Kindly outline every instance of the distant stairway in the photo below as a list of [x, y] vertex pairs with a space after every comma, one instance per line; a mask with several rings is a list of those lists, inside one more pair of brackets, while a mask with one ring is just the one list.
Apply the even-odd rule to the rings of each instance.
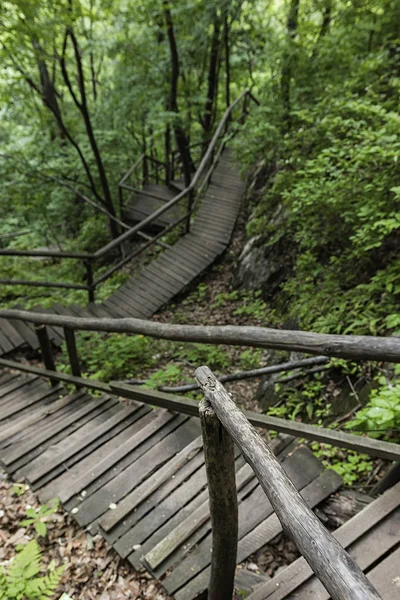
[[[126, 317], [149, 318], [184, 289], [213, 263], [226, 249], [229, 244], [239, 211], [246, 184], [238, 173], [238, 167], [234, 164], [229, 150], [225, 148], [213, 174], [212, 180], [200, 202], [189, 233], [180, 238], [175, 244], [141, 269], [139, 273], [134, 275], [105, 301], [101, 303], [92, 303], [85, 307], [77, 305], [62, 306], [56, 303], [50, 308], [34, 307], [34, 312], [51, 313], [73, 316], [100, 317]], [[31, 324], [0, 319], [0, 357], [24, 346], [36, 350], [38, 346], [34, 329]], [[63, 332], [61, 328], [48, 328], [53, 345], [59, 346], [63, 340]], [[165, 195], [175, 196], [176, 192], [163, 188]]]
[[[140, 222], [160, 208], [168, 201], [172, 200], [177, 195], [177, 189], [172, 186], [169, 187], [165, 185], [148, 183], [143, 186], [142, 190], [133, 193], [123, 207], [123, 221], [132, 226]], [[150, 232], [155, 233], [170, 225], [180, 217], [183, 213], [183, 207], [178, 205], [165, 213], [152, 222], [148, 229]]]

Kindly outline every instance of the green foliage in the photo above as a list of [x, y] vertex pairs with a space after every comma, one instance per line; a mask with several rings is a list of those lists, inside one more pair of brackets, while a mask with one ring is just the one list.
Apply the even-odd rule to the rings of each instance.
[[268, 414], [292, 420], [300, 419], [302, 421], [311, 422], [320, 425], [324, 425], [324, 420], [332, 414], [332, 408], [330, 403], [326, 402], [323, 393], [325, 389], [324, 383], [320, 380], [320, 376], [315, 374], [312, 380], [307, 382], [300, 387], [287, 387], [280, 383], [275, 384], [275, 388], [279, 396], [279, 406], [272, 407], [268, 410]]
[[255, 369], [260, 367], [260, 362], [262, 357], [263, 351], [260, 349], [247, 349], [240, 354], [240, 365], [242, 369], [247, 370]]
[[361, 454], [351, 450], [344, 451], [340, 449], [327, 444], [312, 443], [311, 447], [316, 457], [320, 459], [325, 466], [333, 469], [342, 477], [345, 485], [352, 485], [372, 470], [374, 465], [372, 458], [367, 455]]
[[180, 346], [175, 350], [174, 355], [178, 358], [183, 359], [197, 366], [204, 365], [208, 365], [211, 369], [226, 368], [229, 366], [230, 362], [229, 354], [222, 348], [217, 346], [202, 344], [195, 344], [190, 343]]
[[161, 369], [155, 372], [146, 380], [144, 387], [152, 389], [156, 389], [159, 387], [169, 385], [176, 383], [182, 379], [182, 370], [179, 366], [172, 364], [168, 364], [165, 369]]
[[15, 496], [19, 497], [24, 494], [27, 489], [27, 486], [24, 484], [14, 483], [14, 484], [12, 487], [12, 492]]
[[355, 417], [345, 425], [346, 428], [353, 429], [357, 429], [368, 432], [368, 436], [377, 438], [385, 436], [391, 429], [400, 428], [400, 384], [393, 385], [389, 385], [385, 378], [381, 376], [380, 381], [380, 387], [371, 391], [370, 399], [366, 406], [362, 409], [358, 411]]
[[65, 568], [64, 566], [53, 568], [47, 575], [39, 576], [42, 570], [41, 563], [41, 552], [38, 544], [35, 540], [31, 540], [18, 552], [7, 572], [0, 566], [0, 600], [45, 600], [53, 597], [58, 586]]
[[[154, 342], [143, 335], [132, 335], [120, 334], [104, 335], [97, 333], [80, 332], [76, 339], [78, 354], [83, 360], [82, 367], [87, 373], [90, 378], [106, 381], [113, 379], [126, 379], [133, 376], [135, 370], [139, 370], [153, 365], [155, 361], [153, 354]], [[68, 372], [70, 368], [65, 343], [62, 347], [62, 360], [64, 364], [64, 370]]]
[[21, 521], [20, 525], [23, 527], [33, 525], [38, 535], [44, 537], [47, 533], [47, 528], [46, 524], [45, 519], [50, 516], [57, 512], [59, 505], [58, 499], [54, 499], [47, 504], [42, 505], [37, 511], [33, 508], [29, 508], [25, 511], [28, 518]]

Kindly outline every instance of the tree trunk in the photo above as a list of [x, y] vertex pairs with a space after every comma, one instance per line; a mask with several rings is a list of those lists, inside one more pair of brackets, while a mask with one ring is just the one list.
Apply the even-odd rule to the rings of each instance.
[[177, 146], [181, 157], [183, 168], [185, 184], [186, 188], [190, 184], [191, 176], [191, 160], [189, 148], [189, 141], [183, 128], [180, 121], [179, 110], [177, 98], [178, 92], [178, 84], [180, 68], [179, 59], [172, 17], [169, 7], [168, 2], [164, 0], [163, 5], [171, 58], [171, 78], [169, 100], [168, 104], [169, 110], [175, 114], [173, 124], [173, 128]]
[[[42, 49], [37, 41], [33, 39], [32, 43], [37, 55], [37, 62], [39, 74], [42, 96], [43, 103], [46, 108], [49, 108], [55, 117], [56, 122], [59, 133], [59, 137], [64, 140], [65, 136], [65, 132], [61, 124], [61, 113], [54, 85], [49, 73], [46, 62], [43, 57], [43, 53]], [[52, 133], [52, 139], [54, 139], [54, 135]]]
[[218, 67], [218, 62], [220, 51], [221, 41], [220, 37], [221, 25], [221, 21], [217, 13], [215, 12], [214, 17], [212, 38], [211, 43], [208, 76], [208, 83], [207, 96], [204, 114], [202, 121], [204, 132], [204, 141], [206, 146], [209, 141], [213, 125], [214, 107], [216, 103], [217, 99]]
[[[103, 204], [111, 215], [115, 217], [116, 215], [109, 187], [108, 180], [101, 156], [94, 133], [88, 106], [85, 85], [85, 80], [79, 45], [73, 29], [69, 26], [66, 31], [63, 52], [63, 63], [62, 67], [65, 80], [70, 93], [77, 107], [80, 111], [83, 119], [86, 131], [95, 160], [97, 169], [99, 176], [103, 193]], [[80, 96], [80, 102], [77, 98], [72, 88], [65, 65], [65, 53], [68, 37], [71, 39], [74, 51], [77, 73], [77, 77]], [[112, 237], [116, 238], [119, 234], [118, 226], [114, 220], [109, 220], [109, 225]]]
[[281, 84], [281, 95], [283, 108], [282, 117], [282, 128], [284, 134], [291, 129], [291, 83], [293, 68], [293, 60], [294, 42], [296, 37], [298, 26], [298, 17], [300, 0], [291, 0], [287, 23], [287, 38], [286, 49], [283, 54], [282, 59]]
[[225, 87], [226, 107], [230, 107], [230, 57], [229, 36], [229, 32], [228, 17], [226, 12], [224, 19], [224, 38], [225, 60], [225, 73], [226, 77], [225, 82]]

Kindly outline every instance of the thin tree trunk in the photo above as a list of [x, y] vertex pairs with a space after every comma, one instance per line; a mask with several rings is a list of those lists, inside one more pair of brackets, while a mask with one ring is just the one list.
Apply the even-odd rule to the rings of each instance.
[[225, 89], [226, 107], [230, 107], [230, 55], [229, 36], [229, 32], [228, 17], [226, 12], [224, 19], [224, 38], [225, 60]]
[[293, 68], [293, 60], [294, 42], [296, 37], [298, 26], [298, 17], [300, 0], [291, 0], [287, 23], [287, 39], [286, 48], [282, 58], [281, 85], [281, 94], [283, 109], [282, 116], [283, 132], [287, 132], [291, 127], [291, 83]]
[[172, 17], [168, 2], [164, 0], [163, 5], [171, 58], [171, 78], [169, 100], [169, 110], [175, 114], [173, 124], [173, 128], [177, 146], [182, 160], [185, 182], [185, 186], [190, 185], [191, 175], [191, 160], [189, 148], [189, 141], [180, 122], [179, 110], [177, 98], [178, 92], [178, 84], [180, 69], [179, 58], [176, 41]]
[[[94, 133], [88, 107], [82, 61], [78, 42], [73, 30], [71, 27], [67, 27], [64, 43], [62, 61], [62, 69], [65, 80], [70, 93], [77, 107], [80, 111], [84, 122], [86, 131], [95, 160], [100, 180], [104, 198], [103, 203], [109, 212], [115, 217], [116, 215], [110, 191], [107, 177], [101, 156]], [[65, 64], [65, 54], [68, 37], [70, 38], [73, 46], [77, 72], [78, 85], [80, 94], [80, 102], [78, 99], [72, 87]], [[119, 233], [118, 227], [114, 221], [110, 219], [109, 224], [110, 230], [113, 238], [118, 237]]]
[[208, 82], [207, 97], [205, 107], [204, 116], [202, 120], [204, 132], [204, 140], [207, 145], [209, 140], [213, 125], [214, 106], [215, 106], [217, 94], [218, 74], [218, 66], [221, 42], [220, 36], [221, 26], [221, 21], [217, 13], [215, 11], [213, 26], [213, 31], [211, 43], [208, 76]]

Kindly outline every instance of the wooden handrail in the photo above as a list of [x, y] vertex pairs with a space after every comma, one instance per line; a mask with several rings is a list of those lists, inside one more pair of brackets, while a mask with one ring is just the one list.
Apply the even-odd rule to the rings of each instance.
[[253, 470], [261, 486], [269, 500], [286, 534], [292, 539], [315, 573], [326, 588], [333, 600], [381, 600], [381, 597], [363, 572], [308, 506], [289, 478], [273, 453], [232, 400], [222, 385], [207, 367], [201, 367], [196, 370], [196, 377], [205, 397], [211, 405], [224, 429], [228, 432]]
[[2, 309], [0, 313], [0, 317], [53, 326], [66, 326], [76, 330], [99, 331], [119, 333], [141, 334], [160, 339], [166, 339], [174, 341], [193, 342], [209, 344], [239, 345], [299, 352], [356, 360], [376, 360], [400, 363], [400, 339], [395, 337], [360, 336], [316, 333], [303, 331], [272, 329], [267, 327], [226, 325], [220, 326], [210, 326], [171, 324], [136, 318], [104, 318], [74, 317], [51, 314], [45, 314], [13, 309]]
[[24, 250], [4, 249], [0, 249], [0, 255], [5, 256], [16, 256], [52, 258], [60, 258], [83, 259], [87, 259], [92, 257], [93, 255], [89, 253], [77, 252], [54, 251], [46, 250]]
[[[257, 427], [335, 446], [341, 448], [345, 448], [387, 460], [400, 461], [400, 445], [395, 443], [380, 440], [356, 435], [312, 425], [248, 411], [243, 411], [246, 417], [253, 426]], [[39, 368], [26, 363], [21, 363], [7, 359], [0, 358], [0, 366], [38, 375], [47, 378], [53, 378], [65, 383], [83, 386], [89, 389], [101, 390], [111, 394], [167, 409], [175, 412], [197, 417], [199, 413], [198, 402], [192, 399], [128, 384], [113, 381], [106, 383], [53, 371]]]
[[181, 200], [194, 190], [214, 151], [220, 135], [227, 123], [231, 113], [234, 109], [248, 93], [246, 89], [226, 110], [203, 157], [199, 166], [189, 185], [175, 197], [130, 229], [114, 240], [110, 242], [96, 252], [94, 257], [100, 258], [128, 239], [174, 206]]
[[[197, 203], [193, 201], [193, 193], [211, 158], [211, 165], [202, 181], [200, 190], [201, 192], [209, 180], [221, 154], [224, 144], [219, 149], [217, 156], [213, 159], [215, 148], [221, 134], [228, 124], [232, 111], [248, 94], [251, 99], [258, 103], [249, 90], [245, 90], [226, 110], [220, 122], [193, 178], [188, 186], [173, 198], [140, 222], [131, 228], [117, 217], [113, 216], [105, 209], [81, 194], [80, 195], [84, 200], [102, 212], [126, 230], [124, 233], [93, 253], [86, 253], [39, 250], [35, 251], [4, 249], [0, 249], [0, 255], [9, 256], [41, 257], [46, 258], [67, 258], [93, 261], [103, 257], [111, 251], [136, 234], [147, 242], [135, 255], [154, 243], [164, 248], [167, 246], [157, 236], [153, 237], [143, 231], [143, 229], [183, 199], [188, 196], [189, 200], [187, 212], [185, 216], [187, 225], [186, 230], [189, 231], [190, 219]], [[60, 288], [80, 289], [89, 291], [89, 301], [93, 301], [95, 288], [116, 271], [117, 267], [113, 266], [106, 273], [99, 277], [89, 286], [70, 284], [43, 282], [32, 282], [28, 280], [18, 280], [6, 279], [0, 280], [5, 285], [18, 285]], [[123, 188], [132, 189], [125, 182], [135, 169], [140, 165], [142, 161], [148, 159], [160, 166], [165, 166], [163, 162], [158, 160], [143, 153], [122, 178], [118, 184], [121, 193]], [[174, 226], [183, 221], [183, 217], [177, 221]], [[124, 264], [127, 262], [124, 258], [118, 265]]]
[[8, 279], [0, 279], [0, 285], [18, 285], [32, 287], [45, 287], [49, 288], [72, 289], [89, 291], [90, 287], [86, 285], [66, 283], [56, 282], [28, 280]]

